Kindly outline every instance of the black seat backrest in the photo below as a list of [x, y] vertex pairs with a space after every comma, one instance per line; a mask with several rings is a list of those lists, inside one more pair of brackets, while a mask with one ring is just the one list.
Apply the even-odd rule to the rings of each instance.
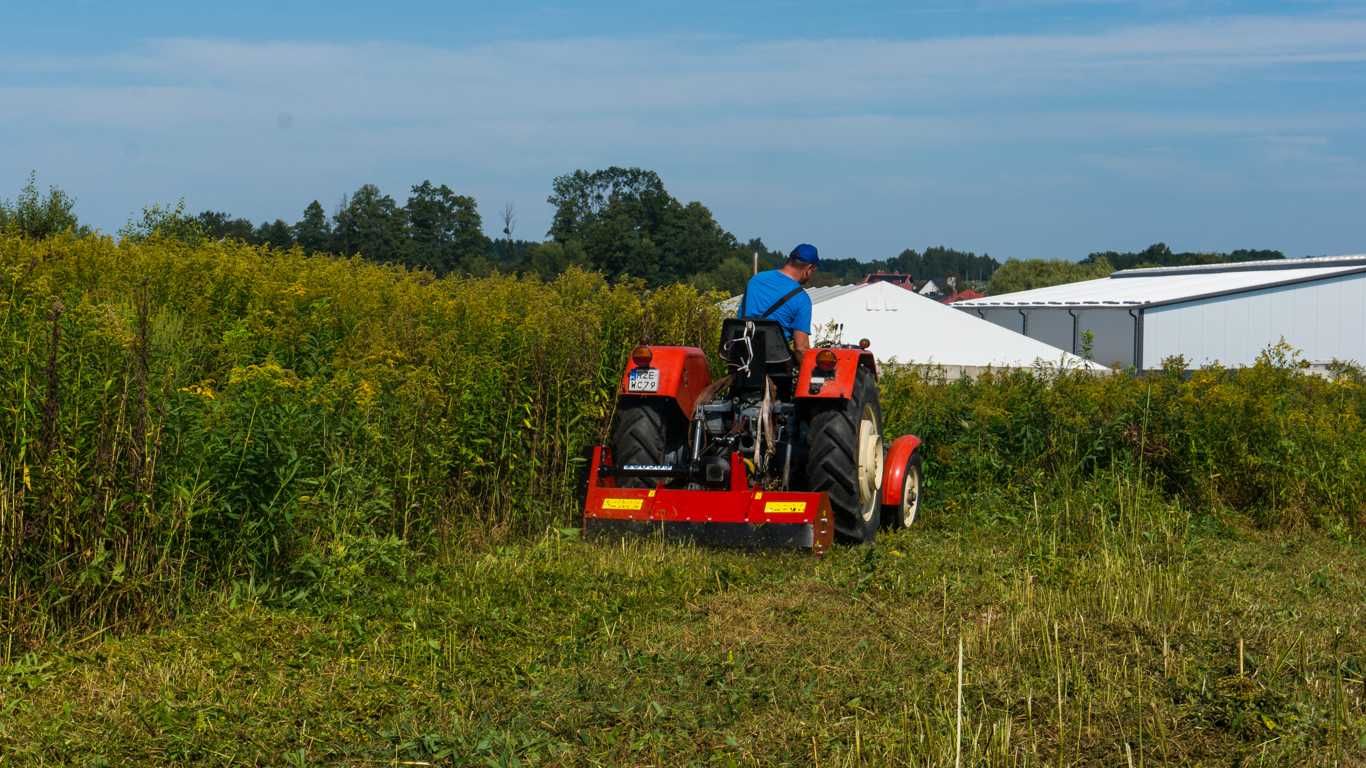
[[723, 358], [730, 364], [739, 364], [743, 350], [743, 342], [734, 341], [743, 337], [747, 323], [754, 323], [753, 347], [756, 361], [775, 371], [791, 364], [794, 359], [781, 325], [773, 320], [728, 318], [723, 321], [720, 351]]
[[[778, 391], [779, 399], [784, 400], [790, 397], [795, 377], [795, 360], [780, 324], [771, 320], [747, 320], [728, 318], [723, 321], [721, 337], [721, 354], [729, 370], [735, 377], [730, 387], [731, 396], [742, 395], [755, 396], [763, 393], [765, 379], [772, 379]], [[746, 352], [742, 339], [748, 322], [755, 324], [752, 342], [754, 357], [747, 371], [740, 371]]]

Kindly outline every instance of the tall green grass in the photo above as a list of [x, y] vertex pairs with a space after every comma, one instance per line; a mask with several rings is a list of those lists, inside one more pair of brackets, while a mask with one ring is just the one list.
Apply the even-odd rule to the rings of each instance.
[[[349, 260], [222, 243], [191, 247], [172, 241], [117, 244], [107, 238], [58, 237], [40, 241], [0, 236], [0, 625], [4, 653], [52, 635], [136, 624], [172, 611], [190, 590], [236, 582], [267, 585], [284, 601], [350, 589], [399, 567], [412, 553], [433, 551], [471, 533], [517, 534], [573, 523], [578, 456], [606, 431], [621, 365], [636, 342], [695, 344], [714, 351], [719, 322], [714, 297], [680, 285], [651, 292], [574, 271], [551, 283], [507, 277], [455, 281]], [[1138, 378], [1014, 372], [948, 384], [920, 372], [888, 371], [882, 385], [889, 431], [915, 431], [927, 439], [929, 504], [940, 514], [1018, 518], [1031, 497], [1068, 493], [1115, 467], [1137, 474], [1194, 509], [1236, 509], [1264, 525], [1362, 526], [1366, 493], [1366, 398], [1359, 375], [1328, 381], [1305, 375], [1283, 356], [1270, 355], [1254, 369]]]
[[0, 243], [0, 557], [5, 581], [0, 616], [9, 637], [38, 638], [67, 627], [101, 627], [169, 609], [187, 587], [241, 578], [270, 579], [302, 594], [312, 582], [399, 556], [403, 547], [425, 548], [461, 527], [531, 531], [566, 518], [581, 448], [599, 438], [612, 408], [613, 387], [631, 345], [641, 340], [707, 345], [716, 334], [712, 303], [686, 286], [646, 294], [636, 286], [608, 286], [597, 276], [574, 272], [552, 283], [501, 277], [469, 281], [442, 280], [367, 263], [223, 244], [190, 248], [173, 241], [117, 245], [106, 238], [4, 239]]
[[1185, 375], [1178, 360], [1158, 374], [1095, 376], [1080, 371], [1022, 370], [991, 372], [977, 379], [946, 383], [936, 371], [899, 370], [883, 376], [881, 394], [889, 432], [913, 431], [927, 443], [927, 476], [938, 503], [968, 508], [982, 495], [1026, 501], [1036, 493], [1064, 494], [1093, 477], [1117, 469], [1156, 485], [1166, 496], [1181, 499], [1197, 510], [1233, 510], [1264, 526], [1348, 528], [1366, 526], [1366, 382], [1359, 369], [1344, 366], [1333, 379], [1305, 373], [1294, 350], [1281, 345], [1266, 350], [1254, 366], [1235, 370], [1213, 367]]

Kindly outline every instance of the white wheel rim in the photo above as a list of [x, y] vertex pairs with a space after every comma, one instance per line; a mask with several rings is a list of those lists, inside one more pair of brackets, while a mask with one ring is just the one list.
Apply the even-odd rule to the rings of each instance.
[[883, 467], [883, 451], [882, 440], [876, 415], [871, 405], [866, 405], [859, 425], [858, 444], [858, 486], [863, 520], [870, 520], [877, 504]]
[[901, 505], [903, 527], [909, 528], [913, 523], [918, 511], [920, 476], [918, 470], [914, 467], [909, 467], [903, 485], [903, 491]]

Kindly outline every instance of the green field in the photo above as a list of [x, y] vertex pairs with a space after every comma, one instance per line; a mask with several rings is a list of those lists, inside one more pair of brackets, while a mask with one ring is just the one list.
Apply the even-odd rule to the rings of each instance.
[[[939, 506], [927, 507], [923, 528], [884, 537], [875, 549], [838, 548], [821, 561], [798, 555], [747, 556], [658, 545], [599, 545], [558, 533], [528, 542], [469, 546], [397, 573], [378, 563], [358, 590], [303, 609], [261, 599], [244, 583], [198, 603], [160, 629], [116, 637], [104, 633], [30, 653], [0, 671], [0, 749], [14, 765], [951, 765], [959, 748], [964, 765], [1354, 765], [1366, 760], [1366, 545], [1310, 533], [1291, 537], [1192, 521], [1180, 511], [1139, 506], [1105, 511], [1042, 505], [1018, 527], [958, 523]], [[964, 651], [961, 692], [956, 671], [959, 640]]]
[[1184, 374], [1179, 363], [1150, 376], [1015, 371], [948, 383], [924, 372], [885, 370], [879, 382], [887, 431], [924, 437], [927, 498], [916, 528], [823, 557], [723, 553], [657, 543], [583, 543], [576, 534], [575, 484], [583, 449], [606, 434], [623, 359], [637, 341], [715, 347], [718, 298], [681, 285], [655, 290], [574, 270], [550, 282], [528, 277], [450, 278], [242, 244], [0, 236], [0, 766], [17, 765], [1135, 765], [1364, 765], [1366, 753], [1366, 375], [1346, 365], [1331, 380], [1303, 373], [1292, 349], [1271, 349], [1255, 367]]

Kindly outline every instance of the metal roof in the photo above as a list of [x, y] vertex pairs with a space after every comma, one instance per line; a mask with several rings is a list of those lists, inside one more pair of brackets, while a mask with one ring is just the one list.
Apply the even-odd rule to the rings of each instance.
[[[1104, 371], [1104, 367], [1058, 348], [966, 313], [888, 282], [807, 289], [813, 300], [812, 319], [813, 339], [820, 339], [828, 322], [838, 323], [845, 343], [868, 337], [873, 354], [883, 362], [1006, 368], [1064, 364], [1076, 368], [1081, 367]], [[738, 306], [739, 296], [722, 303], [723, 311], [733, 313]]]
[[1117, 272], [1108, 277], [956, 302], [953, 306], [960, 309], [1007, 308], [1133, 308], [1167, 304], [1358, 273], [1366, 273], [1366, 254], [1308, 259], [1294, 259], [1227, 264], [1126, 270]]
[[1366, 266], [1366, 254], [1289, 259], [1265, 260], [1166, 267], [1137, 268], [1117, 271], [1110, 276], [1114, 277], [1138, 277], [1203, 273], [1223, 273], [1249, 271], [1271, 271], [1309, 267]]
[[[847, 284], [841, 285], [807, 288], [806, 293], [811, 299], [813, 305], [826, 301], [862, 288], [866, 284]], [[726, 300], [719, 305], [725, 312], [733, 312], [738, 309], [741, 296], [737, 295]]]

